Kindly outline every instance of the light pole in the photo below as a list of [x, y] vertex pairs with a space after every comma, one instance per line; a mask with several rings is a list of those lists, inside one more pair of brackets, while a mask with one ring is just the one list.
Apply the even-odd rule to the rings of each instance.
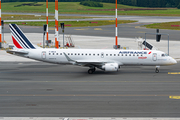
[[63, 34], [63, 50], [64, 48], [64, 23], [60, 23]]
[[156, 35], [156, 41], [159, 42], [160, 42], [161, 36], [162, 35], [167, 35], [168, 37], [168, 55], [170, 55], [169, 52], [169, 34], [163, 33], [159, 33], [159, 29], [157, 29], [157, 33], [145, 33], [145, 51], [146, 49], [146, 34], [155, 35]]
[[[45, 48], [45, 35], [47, 27], [47, 25], [43, 25], [43, 48]], [[48, 42], [47, 41], [47, 43], [48, 43]]]

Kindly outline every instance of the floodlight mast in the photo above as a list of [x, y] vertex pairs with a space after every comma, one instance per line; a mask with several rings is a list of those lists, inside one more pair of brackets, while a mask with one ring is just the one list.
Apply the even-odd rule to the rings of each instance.
[[1, 0], [0, 1], [0, 49], [2, 46], [2, 32], [1, 19]]
[[55, 0], [55, 47], [58, 48], [59, 48], [58, 42], [59, 44], [58, 39], [58, 0]]
[[47, 37], [47, 42], [49, 40], [48, 31], [48, 0], [46, 0], [46, 15], [47, 27], [46, 33]]
[[[160, 42], [160, 38], [162, 37], [157, 37], [158, 36], [162, 35], [166, 35], [168, 38], [168, 55], [170, 55], [169, 50], [169, 34], [163, 33], [159, 33], [159, 30], [157, 30], [157, 33], [145, 33], [145, 51], [146, 49], [146, 34], [152, 35], [156, 35], [156, 38], [157, 43], [158, 42]], [[159, 40], [157, 41], [157, 38], [159, 38]]]
[[115, 31], [116, 29], [116, 34], [115, 41], [116, 39], [115, 44], [117, 47], [118, 43], [118, 34], [117, 21], [117, 0], [116, 1], [116, 26]]

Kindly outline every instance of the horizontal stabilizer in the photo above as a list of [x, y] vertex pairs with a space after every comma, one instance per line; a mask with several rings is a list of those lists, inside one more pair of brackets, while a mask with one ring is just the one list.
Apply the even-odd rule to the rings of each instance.
[[6, 52], [12, 54], [23, 54], [24, 55], [30, 53], [26, 51], [11, 50], [7, 50]]

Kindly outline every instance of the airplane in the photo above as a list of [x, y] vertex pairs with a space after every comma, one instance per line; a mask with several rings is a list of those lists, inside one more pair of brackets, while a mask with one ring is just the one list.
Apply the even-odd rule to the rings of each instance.
[[95, 72], [97, 68], [106, 71], [117, 71], [119, 70], [121, 66], [135, 66], [133, 65], [142, 66], [156, 66], [155, 72], [159, 74], [159, 70], [160, 66], [164, 66], [177, 64], [177, 61], [163, 52], [162, 51], [154, 50], [132, 50], [110, 49], [62, 49], [46, 48], [42, 48], [35, 45], [28, 39], [19, 27], [15, 24], [9, 24], [10, 29], [11, 31], [12, 39], [14, 44], [14, 48], [11, 50], [7, 50], [7, 53], [36, 60], [46, 62], [58, 64], [68, 64], [89, 67], [88, 73], [91, 74]]

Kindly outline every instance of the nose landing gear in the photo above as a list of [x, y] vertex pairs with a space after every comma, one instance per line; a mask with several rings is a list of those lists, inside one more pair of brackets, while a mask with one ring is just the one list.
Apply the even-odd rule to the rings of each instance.
[[158, 73], [159, 73], [159, 70], [160, 66], [156, 66], [155, 72]]

